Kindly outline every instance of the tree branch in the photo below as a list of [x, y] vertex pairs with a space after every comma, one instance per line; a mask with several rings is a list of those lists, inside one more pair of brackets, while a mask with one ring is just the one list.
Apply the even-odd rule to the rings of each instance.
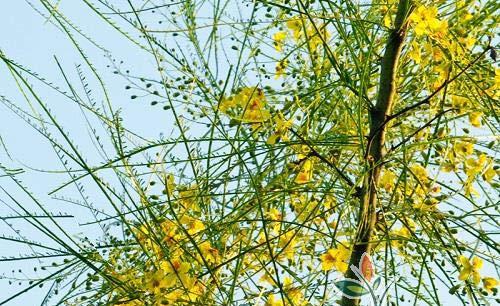
[[[371, 253], [371, 241], [377, 217], [376, 211], [377, 205], [376, 189], [378, 184], [381, 170], [383, 166], [384, 149], [386, 129], [386, 121], [392, 110], [394, 98], [396, 91], [397, 72], [399, 59], [406, 35], [407, 27], [407, 17], [410, 11], [410, 0], [399, 0], [394, 29], [390, 31], [381, 65], [379, 85], [376, 104], [370, 111], [370, 132], [367, 144], [367, 150], [365, 155], [367, 166], [367, 173], [365, 176], [362, 193], [361, 203], [358, 214], [358, 225], [349, 264], [358, 267], [361, 258], [364, 253]], [[359, 305], [361, 299], [351, 299], [344, 296], [341, 303], [342, 306], [352, 306]], [[344, 277], [353, 279], [360, 280], [353, 270], [349, 269]]]

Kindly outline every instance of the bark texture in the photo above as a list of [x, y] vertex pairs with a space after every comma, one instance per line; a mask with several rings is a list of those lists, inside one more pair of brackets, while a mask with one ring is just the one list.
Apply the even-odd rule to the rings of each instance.
[[[376, 220], [377, 202], [377, 187], [383, 165], [386, 129], [386, 119], [391, 115], [394, 99], [396, 92], [397, 72], [399, 59], [406, 35], [407, 27], [407, 19], [410, 8], [410, 0], [400, 0], [398, 7], [394, 28], [389, 33], [383, 58], [382, 57], [379, 85], [376, 104], [370, 111], [369, 115], [370, 119], [370, 131], [367, 144], [366, 163], [368, 167], [363, 186], [358, 217], [358, 223], [356, 235], [349, 265], [359, 266], [360, 259], [364, 252], [370, 254], [372, 250], [370, 242], [372, 238]], [[343, 306], [354, 306], [359, 305], [360, 300], [343, 297], [341, 304]], [[358, 279], [352, 270], [348, 268], [345, 278]]]

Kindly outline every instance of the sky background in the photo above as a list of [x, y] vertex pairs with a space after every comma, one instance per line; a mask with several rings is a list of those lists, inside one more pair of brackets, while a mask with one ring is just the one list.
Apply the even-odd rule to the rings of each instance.
[[[83, 60], [69, 41], [56, 27], [41, 16], [26, 1], [18, 0], [12, 1], [0, 0], [2, 5], [0, 12], [0, 51], [18, 63], [35, 71], [47, 79], [64, 88], [61, 74], [57, 67], [54, 57], [56, 55], [71, 80], [78, 81], [76, 65], [83, 64]], [[151, 106], [144, 100], [130, 100], [130, 92], [125, 90], [126, 81], [107, 66], [112, 62], [101, 50], [87, 43], [81, 45], [105, 81], [114, 107], [121, 108], [125, 126], [147, 139], [155, 139], [162, 133], [168, 133], [172, 125], [172, 118], [165, 112]], [[52, 146], [36, 131], [2, 104], [0, 104], [0, 136], [8, 151], [0, 147], [0, 162], [4, 167], [15, 169], [22, 166], [40, 170], [64, 169], [55, 154]], [[156, 74], [153, 60], [136, 46], [127, 41], [99, 19], [80, 1], [61, 1], [61, 8], [81, 29], [112, 54], [117, 63], [123, 60], [123, 69], [129, 69], [136, 75]], [[59, 211], [76, 217], [61, 221], [62, 225], [75, 230], [75, 234], [93, 231], [92, 227], [78, 227], [78, 223], [87, 221], [89, 216], [87, 210], [68, 205], [47, 195], [47, 191], [56, 188], [68, 178], [63, 175], [34, 170], [18, 176], [34, 195], [52, 211]], [[35, 87], [42, 98], [50, 104], [50, 108], [80, 148], [84, 148], [85, 155], [90, 163], [102, 161], [90, 141], [88, 128], [78, 107], [61, 96], [36, 83]], [[0, 94], [22, 108], [28, 109], [29, 105], [23, 98], [5, 65], [0, 64]], [[24, 275], [36, 276], [37, 272], [33, 271], [33, 261], [20, 262], [8, 262], [0, 262], [0, 275], [20, 277]], [[46, 292], [46, 288], [40, 290], [36, 289], [8, 303], [7, 305], [39, 305], [41, 296]], [[9, 179], [0, 177], [0, 186], [12, 193], [14, 197], [25, 200], [24, 205], [36, 211], [34, 204]], [[0, 257], [29, 253], [29, 249], [4, 241], [0, 241]], [[0, 279], [0, 301], [23, 289], [26, 285], [7, 285], [6, 281]], [[0, 217], [14, 216], [9, 206], [13, 207], [6, 193], [0, 190]], [[4, 219], [0, 221], [0, 234], [15, 235], [8, 224], [21, 225], [20, 220]], [[23, 227], [24, 235], [38, 241], [49, 241], [28, 226]], [[447, 290], [442, 288], [442, 302], [447, 302]], [[91, 78], [90, 70], [83, 68], [85, 74]], [[22, 272], [11, 273], [14, 266], [17, 271], [21, 267]], [[98, 201], [98, 194], [90, 194]], [[98, 85], [91, 80], [91, 85]]]
[[[78, 82], [76, 65], [84, 63], [81, 57], [65, 35], [32, 8], [27, 1], [11, 1], [1, 0], [2, 8], [0, 12], [0, 51], [18, 63], [28, 68], [66, 90], [61, 73], [57, 66], [54, 56], [59, 60], [66, 74], [76, 83]], [[0, 103], [0, 136], [8, 151], [0, 147], [0, 163], [5, 167], [11, 169], [26, 167], [36, 169], [17, 176], [48, 210], [74, 216], [74, 218], [60, 219], [61, 224], [80, 236], [86, 231], [93, 232], [93, 226], [78, 227], [78, 223], [88, 221], [90, 216], [88, 211], [52, 198], [46, 194], [68, 179], [67, 175], [43, 172], [47, 170], [63, 169], [52, 146], [34, 129], [4, 105]], [[172, 124], [167, 112], [151, 107], [146, 101], [130, 100], [131, 93], [125, 90], [126, 81], [121, 77], [113, 73], [113, 68], [106, 67], [112, 63], [103, 51], [79, 38], [86, 53], [104, 80], [115, 110], [120, 107], [125, 126], [148, 139], [155, 139], [162, 133], [167, 133]], [[154, 64], [139, 48], [126, 41], [94, 14], [80, 1], [61, 1], [61, 10], [87, 34], [113, 55], [116, 63], [124, 59], [123, 69], [130, 69], [133, 74], [144, 75], [155, 73]], [[50, 109], [66, 130], [74, 142], [85, 152], [85, 156], [91, 165], [102, 162], [91, 141], [88, 127], [79, 108], [56, 92], [38, 83], [32, 83], [40, 97], [50, 105]], [[7, 98], [16, 105], [24, 109], [31, 109], [20, 93], [6, 66], [2, 63], [0, 67], [0, 96]], [[38, 263], [33, 261], [0, 262], [0, 275], [22, 278], [26, 276], [34, 277], [41, 276], [32, 269]], [[25, 236], [31, 239], [52, 244], [45, 237], [28, 225], [17, 219], [0, 219], [0, 234], [7, 236], [17, 235], [9, 225], [22, 228]], [[16, 186], [7, 177], [0, 177], [0, 186], [22, 201], [29, 211], [38, 211], [33, 202]], [[7, 303], [14, 306], [20, 305], [29, 306], [39, 304], [47, 289], [34, 290]], [[0, 239], [0, 257], [31, 253], [28, 248]], [[28, 283], [9, 285], [6, 280], [0, 279], [0, 302], [26, 287]], [[14, 207], [7, 194], [0, 189], [0, 217], [5, 218], [14, 215], [10, 207]], [[88, 68], [81, 66], [92, 88], [98, 88]], [[87, 187], [87, 192], [95, 201], [99, 201], [98, 193]], [[97, 102], [101, 97], [97, 90], [93, 89]], [[76, 190], [69, 188], [63, 194], [70, 194]]]

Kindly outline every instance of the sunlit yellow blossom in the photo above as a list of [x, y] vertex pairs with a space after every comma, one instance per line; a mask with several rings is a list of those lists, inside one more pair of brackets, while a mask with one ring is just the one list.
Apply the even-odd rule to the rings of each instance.
[[185, 209], [198, 212], [200, 209], [197, 202], [198, 192], [198, 187], [195, 183], [195, 185], [189, 186], [179, 191], [179, 199], [180, 203], [184, 206]]
[[408, 53], [408, 55], [415, 63], [420, 64], [422, 60], [421, 54], [420, 47], [417, 43], [413, 42], [412, 45], [411, 49]]
[[288, 60], [284, 59], [284, 60], [279, 61], [276, 65], [275, 71], [276, 69], [275, 79], [279, 79], [281, 77], [285, 74], [285, 69], [286, 69], [288, 64]]
[[160, 225], [163, 231], [164, 235], [163, 241], [168, 244], [175, 244], [179, 240], [181, 236], [177, 231], [177, 226], [173, 221], [167, 220], [163, 222]]
[[494, 289], [499, 285], [499, 281], [496, 279], [492, 277], [484, 277], [482, 280], [484, 289], [488, 292], [491, 293], [493, 292], [493, 288]]
[[411, 237], [411, 233], [409, 229], [405, 226], [402, 226], [402, 227], [396, 230], [391, 231], [392, 235], [396, 236], [395, 237], [391, 239], [391, 244], [393, 247], [401, 249], [402, 248], [406, 245], [407, 240]]
[[306, 159], [302, 164], [300, 172], [297, 175], [295, 179], [295, 183], [299, 184], [303, 184], [307, 183], [312, 179], [313, 171], [313, 163], [310, 159]]
[[283, 217], [281, 212], [277, 209], [275, 208], [271, 208], [266, 214], [266, 215], [270, 220], [277, 221], [282, 220]]
[[166, 278], [165, 275], [165, 271], [161, 269], [158, 270], [150, 272], [147, 272], [145, 275], [144, 286], [145, 284], [145, 289], [154, 294], [158, 294], [163, 290], [171, 286], [169, 282]]
[[335, 249], [329, 249], [326, 253], [321, 255], [322, 268], [325, 272], [333, 269], [335, 269], [343, 273], [347, 271], [350, 254], [350, 250], [343, 245], [339, 244], [339, 246]]
[[264, 93], [262, 89], [255, 87], [246, 87], [239, 90], [236, 94], [222, 100], [220, 106], [220, 110], [226, 113], [233, 112], [237, 115], [236, 119], [246, 123], [260, 123], [270, 119], [270, 112], [266, 109], [267, 101]]
[[183, 290], [179, 289], [177, 289], [169, 292], [162, 297], [160, 301], [160, 303], [164, 303], [166, 305], [170, 305], [175, 304], [179, 300], [185, 295], [185, 292]]
[[295, 252], [295, 248], [297, 244], [297, 240], [295, 239], [296, 235], [294, 231], [289, 231], [279, 237], [279, 240], [278, 247], [281, 248], [280, 255], [287, 259], [292, 260], [294, 259]]
[[471, 155], [474, 151], [474, 147], [473, 143], [469, 142], [456, 142], [453, 147], [454, 150], [457, 155], [462, 156], [467, 156]]
[[287, 141], [289, 140], [288, 135], [288, 131], [292, 125], [293, 124], [292, 120], [286, 120], [282, 113], [279, 112], [273, 119], [275, 123], [275, 132], [268, 138], [267, 143], [271, 145], [276, 143], [278, 139], [282, 140], [283, 141]]
[[198, 300], [198, 299], [204, 295], [206, 286], [199, 281], [195, 279], [188, 283], [187, 288], [189, 300], [194, 301]]
[[161, 281], [169, 288], [180, 282], [186, 286], [189, 282], [189, 277], [188, 272], [190, 268], [190, 264], [185, 262], [181, 262], [178, 258], [170, 261], [162, 261], [160, 264], [161, 269], [164, 273], [163, 277]]
[[325, 195], [325, 197], [322, 203], [326, 210], [334, 209], [335, 208], [336, 200], [334, 196], [330, 195]]
[[293, 286], [293, 282], [291, 278], [287, 276], [284, 280], [283, 283], [283, 288], [289, 298], [293, 304], [298, 306], [305, 305], [303, 298], [304, 298], [303, 294], [299, 287]]
[[480, 127], [481, 125], [481, 118], [483, 114], [480, 112], [472, 112], [470, 113], [469, 114], [469, 122], [475, 127]]
[[219, 259], [219, 253], [217, 249], [212, 247], [212, 246], [209, 241], [205, 241], [198, 246], [203, 256], [205, 261], [209, 263], [216, 263]]
[[489, 165], [486, 169], [482, 175], [483, 178], [486, 182], [491, 183], [493, 179], [494, 179], [497, 174], [497, 171], [495, 170], [493, 165]]
[[452, 95], [451, 97], [452, 107], [460, 112], [464, 112], [462, 111], [467, 107], [469, 103], [469, 99], [465, 97], [456, 95]]
[[286, 40], [287, 34], [287, 33], [283, 31], [281, 31], [274, 34], [273, 37], [275, 47], [278, 52], [280, 52], [284, 49], [282, 49], [285, 38]]
[[181, 217], [180, 222], [185, 225], [187, 226], [187, 232], [191, 235], [193, 235], [205, 229], [203, 222], [195, 218], [193, 218], [187, 215], [185, 215]]
[[259, 282], [261, 283], [265, 283], [269, 284], [273, 286], [276, 286], [276, 282], [274, 280], [271, 275], [271, 272], [266, 272], [259, 278]]
[[420, 183], [424, 184], [429, 181], [428, 180], [427, 170], [422, 166], [418, 164], [414, 164], [410, 166], [410, 169], [412, 173], [415, 177]]
[[473, 158], [471, 157], [466, 159], [465, 164], [465, 171], [467, 175], [470, 179], [472, 179], [477, 175], [481, 173], [489, 161], [489, 159], [485, 154], [481, 154], [478, 158]]
[[465, 183], [462, 185], [464, 185], [464, 189], [465, 195], [469, 197], [474, 196], [478, 197], [480, 194], [476, 189], [474, 186], [474, 180], [472, 179], [467, 179]]
[[461, 271], [460, 269], [459, 280], [463, 281], [467, 280], [471, 277], [474, 284], [478, 285], [480, 281], [480, 277], [479, 270], [482, 268], [483, 264], [483, 260], [477, 257], [473, 257], [471, 262], [467, 257], [466, 257], [462, 255], [459, 256], [459, 261], [462, 267]]
[[327, 42], [330, 36], [329, 32], [327, 31], [326, 26], [317, 24], [319, 25], [313, 26], [309, 26], [307, 30], [307, 36], [308, 40], [309, 48], [311, 52], [315, 52], [318, 46], [322, 45], [324, 43], [322, 42]]
[[168, 195], [171, 198], [176, 187], [175, 180], [174, 176], [172, 174], [168, 174], [164, 176], [164, 187], [165, 185], [164, 193]]
[[495, 68], [495, 72], [494, 85], [496, 88], [500, 87], [500, 68]]
[[291, 30], [292, 30], [294, 39], [297, 41], [303, 34], [303, 24], [301, 19], [299, 18], [293, 18], [286, 22], [287, 27]]
[[390, 170], [386, 169], [387, 170], [384, 170], [380, 178], [379, 182], [379, 186], [383, 188], [388, 192], [390, 192], [394, 189], [395, 183], [397, 177], [395, 173]]
[[276, 298], [274, 294], [270, 294], [266, 302], [265, 306], [284, 306], [284, 304], [282, 300], [278, 298]]
[[428, 198], [421, 200], [417, 200], [413, 206], [416, 209], [418, 209], [422, 211], [432, 211], [436, 209], [439, 202], [434, 198]]
[[459, 38], [459, 41], [466, 49], [471, 50], [474, 45], [476, 41], [477, 40], [473, 37], [469, 35], [469, 36]]
[[447, 30], [448, 25], [447, 21], [441, 20], [437, 18], [438, 11], [437, 7], [430, 7], [420, 6], [411, 14], [410, 19], [414, 24], [415, 33], [417, 36], [426, 35], [433, 35], [442, 36]]
[[383, 19], [384, 22], [384, 26], [389, 28], [391, 26], [392, 22], [391, 14], [390, 13], [386, 13]]
[[246, 88], [240, 92], [238, 102], [243, 110], [242, 120], [246, 122], [261, 122], [267, 120], [270, 116], [269, 111], [265, 109], [266, 104], [266, 100], [264, 94], [262, 90], [257, 88]]

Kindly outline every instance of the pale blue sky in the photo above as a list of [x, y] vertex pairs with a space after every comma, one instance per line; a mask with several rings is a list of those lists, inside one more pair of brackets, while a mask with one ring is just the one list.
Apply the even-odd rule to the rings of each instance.
[[[39, 15], [24, 0], [8, 1], [3, 0], [0, 12], [0, 50], [8, 57], [38, 73], [45, 78], [66, 89], [55, 61], [54, 56], [58, 58], [69, 77], [76, 81], [77, 73], [75, 66], [84, 62], [66, 37], [49, 22]], [[154, 139], [161, 133], [167, 133], [172, 124], [166, 112], [150, 107], [148, 103], [130, 100], [130, 93], [124, 89], [126, 82], [120, 77], [112, 73], [112, 69], [106, 67], [110, 62], [103, 51], [87, 43], [78, 37], [92, 62], [105, 80], [108, 91], [116, 109], [121, 108], [125, 124], [128, 128], [149, 139]], [[9, 152], [10, 156], [0, 148], [0, 163], [7, 168], [18, 168], [24, 165], [33, 168], [45, 170], [63, 169], [53, 149], [45, 139], [2, 104], [0, 104], [0, 134]], [[85, 33], [94, 38], [96, 42], [111, 52], [117, 61], [125, 60], [124, 65], [136, 74], [150, 74], [155, 71], [153, 64], [138, 47], [126, 42], [113, 30], [99, 19], [79, 1], [62, 1], [61, 5], [63, 10]], [[92, 163], [102, 162], [91, 143], [87, 127], [80, 110], [66, 99], [38, 83], [34, 83], [36, 89], [80, 148], [85, 148], [85, 156]], [[68, 178], [64, 175], [30, 171], [18, 176], [24, 183], [46, 207], [50, 211], [76, 215], [75, 219], [66, 219], [60, 223], [77, 233], [86, 230], [92, 231], [92, 227], [80, 228], [76, 226], [77, 222], [89, 221], [89, 212], [50, 198], [46, 193]], [[23, 109], [30, 109], [27, 103], [21, 96], [3, 62], [0, 66], [0, 94]], [[33, 271], [34, 261], [0, 262], [0, 275], [12, 276], [11, 270], [23, 268], [23, 273], [16, 273], [15, 277], [22, 277], [24, 273], [32, 277], [41, 276]], [[46, 288], [40, 290], [36, 289], [6, 304], [8, 305], [39, 305]], [[8, 256], [29, 253], [30, 249], [0, 240], [0, 256]], [[0, 185], [17, 197], [26, 201], [22, 204], [35, 211], [34, 205], [6, 178], [0, 178]], [[7, 280], [0, 280], [0, 302], [22, 289], [28, 284], [7, 286]], [[46, 238], [26, 224], [8, 219], [12, 224], [23, 229], [23, 234], [33, 240], [47, 242]], [[15, 215], [6, 205], [12, 205], [7, 195], [0, 191], [0, 217]], [[9, 236], [15, 234], [4, 221], [0, 221], [0, 233]], [[88, 68], [82, 68], [89, 80], [93, 78]], [[100, 97], [99, 91], [93, 88], [98, 102]], [[88, 187], [90, 195], [98, 200], [92, 190]], [[90, 86], [96, 86], [95, 82]]]

